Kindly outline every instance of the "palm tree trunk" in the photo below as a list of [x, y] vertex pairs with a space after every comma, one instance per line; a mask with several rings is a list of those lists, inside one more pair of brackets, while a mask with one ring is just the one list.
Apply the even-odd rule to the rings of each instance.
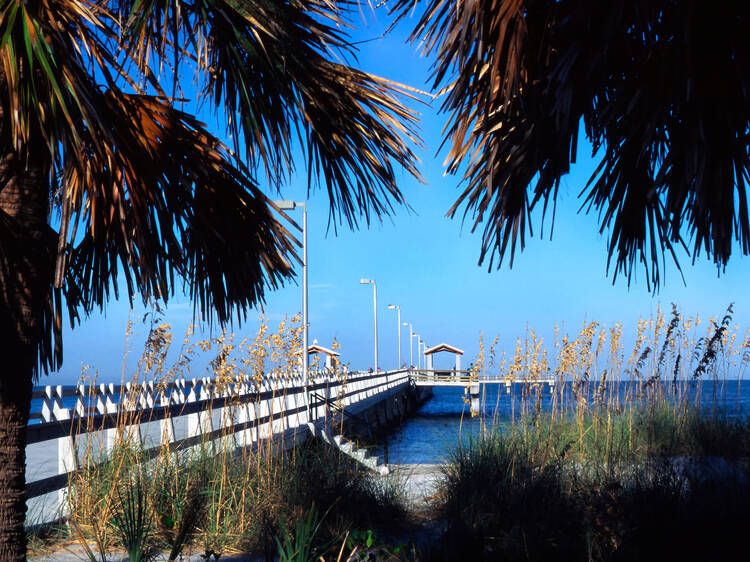
[[33, 381], [39, 370], [43, 340], [49, 333], [50, 318], [47, 310], [54, 272], [53, 261], [44, 236], [48, 232], [49, 184], [44, 165], [33, 165], [30, 160], [20, 158], [8, 144], [0, 123], [0, 242], [0, 340], [3, 351], [0, 373], [0, 561], [26, 560], [26, 541], [24, 522], [26, 513], [25, 476], [26, 427], [28, 423]]
[[32, 379], [30, 371], [22, 372], [22, 367], [15, 361], [11, 361], [11, 366], [0, 379], [0, 491], [0, 560], [26, 560], [26, 538], [24, 527], [26, 512], [25, 481], [26, 446], [26, 426], [28, 421], [32, 390]]

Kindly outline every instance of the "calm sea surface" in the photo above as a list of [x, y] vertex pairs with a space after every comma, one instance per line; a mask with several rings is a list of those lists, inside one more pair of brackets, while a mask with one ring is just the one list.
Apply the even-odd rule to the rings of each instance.
[[[465, 441], [478, 434], [482, 422], [480, 417], [471, 418], [469, 406], [464, 400], [464, 389], [455, 387], [435, 387], [433, 397], [387, 438], [387, 462], [396, 464], [443, 463], [460, 440]], [[682, 385], [676, 389], [676, 395], [672, 393], [672, 384], [663, 384], [661, 388], [669, 396], [682, 396], [693, 403], [697, 403], [708, 412], [719, 412], [732, 418], [745, 418], [750, 412], [750, 381], [727, 380], [722, 382], [703, 382], [696, 386]], [[506, 423], [518, 418], [523, 403], [524, 385], [514, 383], [509, 394], [503, 385], [486, 385], [483, 403], [484, 422], [491, 426], [494, 418], [498, 423]], [[638, 390], [637, 384], [628, 382], [610, 383], [609, 391], [615, 400], [618, 396], [622, 403], [629, 394], [634, 395]], [[549, 411], [552, 403], [549, 388], [546, 384], [538, 393], [541, 411]], [[573, 399], [573, 388], [567, 383], [563, 394], [566, 401]], [[583, 394], [590, 402], [596, 389], [592, 386]], [[381, 447], [376, 451], [383, 456], [384, 451]], [[560, 400], [559, 388], [556, 392]]]

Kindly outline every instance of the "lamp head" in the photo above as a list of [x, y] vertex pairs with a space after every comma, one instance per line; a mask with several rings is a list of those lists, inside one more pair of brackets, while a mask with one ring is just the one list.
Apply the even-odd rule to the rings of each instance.
[[392, 304], [388, 304], [387, 307], [387, 308], [392, 310], [401, 308], [397, 305]]
[[295, 208], [296, 204], [294, 200], [278, 200], [274, 201], [275, 205], [281, 210], [292, 210]]
[[360, 284], [370, 284], [374, 282], [374, 280], [363, 278], [360, 279]]

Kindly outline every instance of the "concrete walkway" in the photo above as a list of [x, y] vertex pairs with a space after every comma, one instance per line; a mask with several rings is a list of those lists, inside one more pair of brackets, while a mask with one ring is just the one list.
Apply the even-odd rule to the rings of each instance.
[[429, 507], [436, 490], [436, 486], [440, 476], [441, 465], [435, 464], [392, 464], [388, 466], [391, 468], [393, 476], [404, 483], [406, 495], [412, 509], [419, 512]]

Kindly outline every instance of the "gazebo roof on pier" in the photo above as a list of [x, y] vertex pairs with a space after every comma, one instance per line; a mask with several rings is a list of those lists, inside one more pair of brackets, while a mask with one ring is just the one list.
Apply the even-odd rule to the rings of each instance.
[[[326, 348], [318, 344], [316, 339], [312, 345], [308, 345], [308, 354], [314, 354], [318, 353], [325, 354], [331, 356], [340, 356], [340, 353], [328, 348]], [[301, 354], [302, 350], [296, 352], [297, 355]]]
[[317, 344], [313, 344], [308, 347], [308, 353], [311, 354], [320, 353], [332, 356], [339, 356], [339, 353], [330, 349]]
[[424, 351], [424, 355], [429, 355], [440, 352], [448, 352], [460, 355], [464, 355], [464, 351], [446, 343], [442, 343]]

